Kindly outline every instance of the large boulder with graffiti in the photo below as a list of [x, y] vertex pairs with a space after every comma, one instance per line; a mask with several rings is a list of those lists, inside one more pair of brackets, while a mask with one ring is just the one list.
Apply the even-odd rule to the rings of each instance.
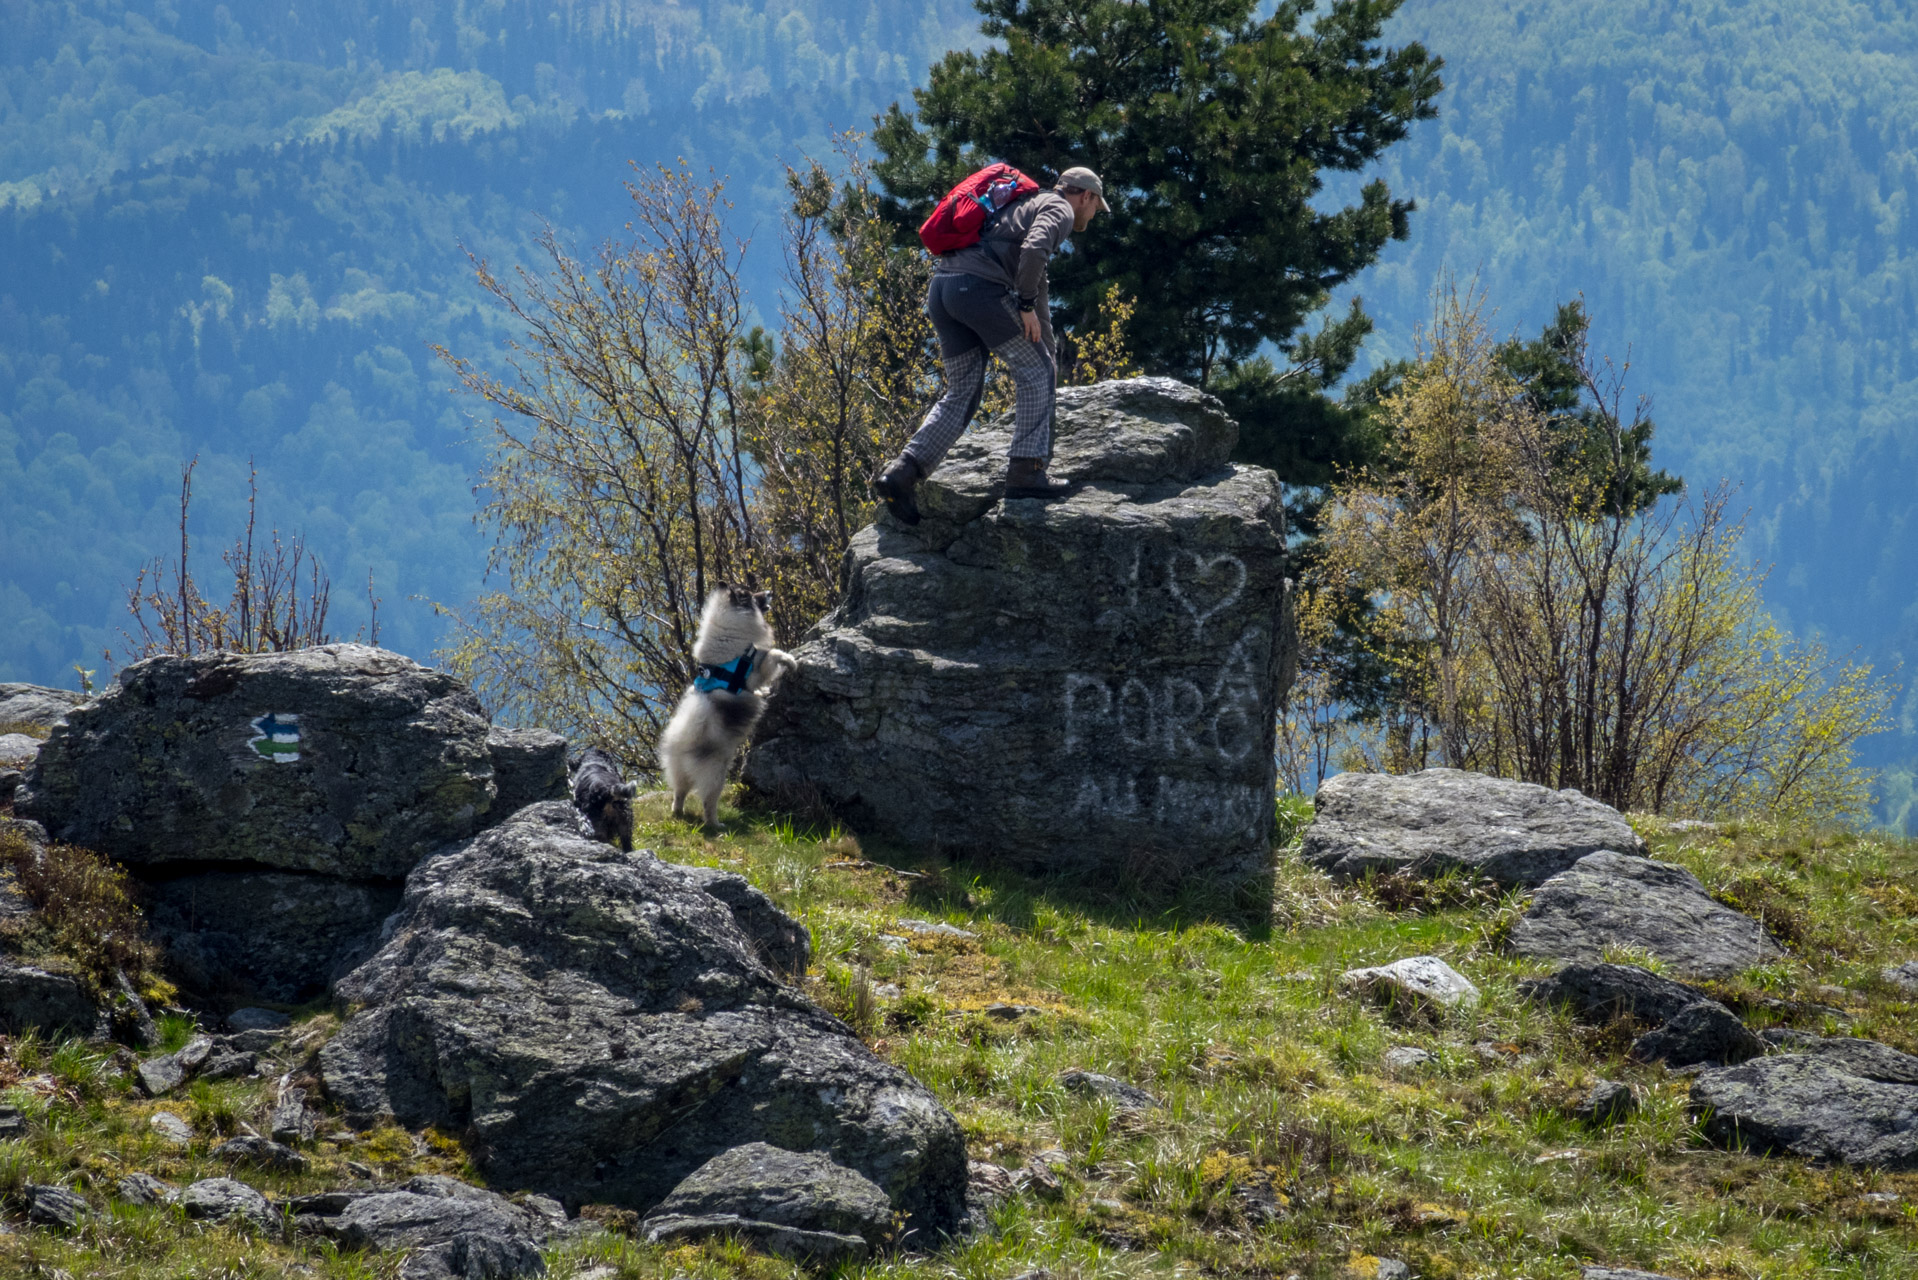
[[1060, 391], [1052, 472], [1076, 487], [1060, 502], [1001, 499], [1010, 425], [1004, 418], [975, 427], [920, 489], [921, 524], [908, 528], [885, 516], [853, 538], [845, 599], [793, 651], [800, 666], [776, 691], [745, 767], [749, 784], [791, 802], [826, 805], [872, 835], [1050, 868], [1129, 872], [1150, 879], [1261, 866], [1274, 817], [1274, 721], [1295, 665], [1280, 479], [1269, 471], [1230, 462], [1238, 429], [1214, 398], [1170, 379], [1140, 378]]

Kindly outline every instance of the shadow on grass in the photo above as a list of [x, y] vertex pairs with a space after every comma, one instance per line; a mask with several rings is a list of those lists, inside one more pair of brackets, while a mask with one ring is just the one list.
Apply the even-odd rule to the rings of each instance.
[[[1272, 930], [1273, 872], [1269, 863], [1255, 875], [1229, 880], [1173, 873], [1163, 857], [1130, 860], [1117, 871], [1044, 873], [997, 865], [979, 858], [903, 846], [854, 831], [816, 807], [791, 808], [748, 792], [740, 796], [740, 819], [752, 829], [824, 842], [849, 833], [857, 838], [864, 859], [909, 874], [908, 904], [927, 912], [972, 911], [1016, 930], [1031, 930], [1038, 922], [1038, 906], [1048, 903], [1110, 927], [1171, 932], [1203, 924], [1224, 925], [1250, 941], [1268, 941]], [[988, 891], [982, 904], [972, 891], [975, 886]]]

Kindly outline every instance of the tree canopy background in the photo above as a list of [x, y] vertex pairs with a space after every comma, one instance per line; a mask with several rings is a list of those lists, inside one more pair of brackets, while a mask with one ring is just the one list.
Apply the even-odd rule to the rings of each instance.
[[[195, 521], [209, 553], [243, 518], [247, 456], [258, 457], [264, 520], [305, 531], [338, 583], [337, 626], [357, 627], [349, 586], [372, 567], [386, 644], [425, 657], [444, 634], [422, 597], [463, 601], [477, 592], [485, 545], [471, 525], [472, 428], [426, 350], [430, 340], [470, 353], [497, 345], [498, 316], [480, 308], [461, 243], [503, 266], [525, 259], [541, 215], [581, 243], [619, 230], [627, 163], [686, 158], [730, 174], [737, 229], [770, 243], [785, 200], [781, 160], [829, 153], [828, 128], [865, 125], [951, 49], [984, 47], [965, 0], [907, 6], [867, 0], [703, 0], [681, 4], [303, 0], [272, 7], [200, 0], [15, 0], [0, 47], [0, 619], [0, 678], [65, 684], [117, 637], [126, 584], [171, 533], [180, 462], [198, 453]], [[1918, 218], [1918, 17], [1883, 0], [1788, 6], [1783, 0], [1407, 0], [1382, 39], [1419, 42], [1446, 61], [1439, 114], [1317, 201], [1329, 211], [1376, 177], [1419, 208], [1353, 287], [1377, 324], [1360, 367], [1408, 354], [1441, 267], [1479, 278], [1502, 330], [1530, 337], [1582, 291], [1598, 351], [1633, 353], [1633, 384], [1655, 395], [1658, 464], [1701, 486], [1729, 477], [1752, 508], [1746, 550], [1776, 565], [1765, 594], [1781, 623], [1882, 664], [1918, 652], [1918, 532], [1914, 512]], [[1912, 811], [1915, 701], [1907, 694], [1901, 731], [1866, 742], [1866, 757], [1892, 765], [1884, 813], [1901, 822]], [[770, 251], [748, 264], [762, 309], [770, 312], [779, 263]]]

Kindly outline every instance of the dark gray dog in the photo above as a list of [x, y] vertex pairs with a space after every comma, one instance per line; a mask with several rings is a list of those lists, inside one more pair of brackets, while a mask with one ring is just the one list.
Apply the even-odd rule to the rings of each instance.
[[632, 801], [638, 790], [636, 783], [622, 781], [617, 762], [607, 753], [597, 748], [587, 748], [579, 757], [573, 775], [573, 803], [588, 823], [595, 839], [618, 846], [625, 852], [631, 852], [633, 823]]

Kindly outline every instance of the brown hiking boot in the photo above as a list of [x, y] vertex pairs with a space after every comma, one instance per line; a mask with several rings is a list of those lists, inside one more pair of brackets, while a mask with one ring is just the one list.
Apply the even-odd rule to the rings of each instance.
[[1004, 498], [1051, 500], [1065, 496], [1072, 487], [1067, 482], [1051, 480], [1045, 472], [1045, 459], [1013, 457], [1009, 460]]
[[917, 461], [903, 453], [885, 467], [872, 481], [872, 492], [882, 501], [893, 516], [906, 525], [917, 525], [922, 519], [916, 503], [915, 488], [924, 475]]

